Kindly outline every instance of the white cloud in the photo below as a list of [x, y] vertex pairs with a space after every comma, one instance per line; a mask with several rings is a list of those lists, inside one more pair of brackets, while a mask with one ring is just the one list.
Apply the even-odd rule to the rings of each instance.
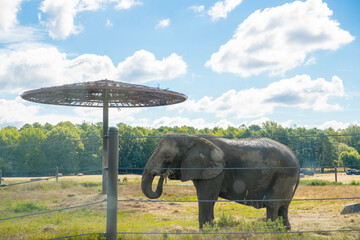
[[345, 123], [334, 120], [330, 121], [328, 121], [324, 123], [317, 127], [320, 129], [324, 130], [330, 128], [334, 129], [335, 131], [340, 129], [344, 129], [350, 126], [350, 124], [349, 123]]
[[81, 12], [88, 11], [95, 11], [108, 5], [115, 3], [115, 9], [120, 10], [129, 9], [134, 6], [142, 5], [142, 2], [133, 0], [68, 0], [64, 1], [54, 0], [44, 0], [41, 4], [40, 9], [43, 15], [39, 14], [39, 19], [44, 25], [48, 27], [49, 31], [49, 36], [54, 39], [65, 39], [72, 35], [76, 35], [81, 31], [83, 27], [74, 23], [76, 15]]
[[[124, 108], [118, 109], [114, 108], [110, 108], [109, 111], [109, 122], [113, 125], [114, 125], [120, 122], [132, 122], [136, 120], [134, 116], [134, 115], [139, 113], [145, 109], [138, 108], [134, 108], [128, 109]], [[79, 107], [75, 107], [74, 110], [75, 115], [82, 119], [82, 121], [93, 122], [102, 122], [103, 120], [103, 112], [102, 108], [97, 108]]]
[[177, 126], [181, 127], [182, 126], [188, 126], [193, 127], [199, 129], [208, 128], [212, 128], [217, 127], [226, 128], [229, 126], [236, 126], [233, 123], [225, 119], [223, 119], [217, 122], [209, 122], [202, 118], [191, 119], [184, 117], [167, 117], [165, 116], [152, 121], [148, 119], [141, 119], [136, 121], [131, 124], [133, 126], [138, 126], [154, 128], [158, 128], [162, 126], [174, 127]]
[[36, 40], [42, 34], [38, 30], [32, 27], [19, 26], [19, 22], [17, 18], [17, 14], [21, 8], [21, 4], [23, 0], [13, 0], [9, 1], [3, 0], [0, 3], [0, 42], [4, 43], [8, 43], [15, 42]]
[[13, 0], [9, 1], [3, 0], [4, 1], [0, 1], [0, 30], [5, 31], [7, 31], [14, 27], [18, 22], [17, 18], [17, 14], [20, 9], [20, 7], [22, 0]]
[[168, 57], [161, 60], [156, 60], [155, 56], [151, 53], [145, 50], [141, 50], [136, 52], [133, 56], [129, 57], [124, 61], [119, 63], [117, 67], [117, 75], [116, 79], [127, 81], [131, 80], [132, 81], [142, 83], [154, 80], [160, 80], [173, 79], [186, 73], [187, 65], [182, 59], [182, 57], [174, 53]]
[[[71, 108], [62, 106], [56, 106], [50, 107], [55, 111], [49, 114], [45, 109], [46, 106], [38, 104], [32, 104], [18, 97], [13, 100], [0, 99], [0, 121], [0, 125], [17, 126], [21, 126], [27, 123], [31, 123], [38, 122], [42, 124], [48, 123], [55, 124], [65, 121], [70, 121], [73, 123], [82, 123], [83, 121], [96, 123], [97, 122], [102, 122], [102, 108], [95, 108], [75, 107]], [[109, 119], [110, 125], [114, 125], [120, 122], [131, 122], [136, 121], [134, 115], [144, 110], [139, 108], [125, 109], [118, 110], [110, 107], [109, 112]], [[65, 107], [66, 111], [61, 110]]]
[[116, 66], [108, 56], [101, 56], [93, 54], [84, 54], [72, 59], [65, 53], [61, 52], [55, 47], [47, 45], [26, 45], [13, 45], [11, 48], [0, 50], [0, 83], [1, 87], [0, 91], [17, 93], [23, 90], [75, 82], [89, 81], [103, 79], [110, 79], [128, 82], [142, 83], [155, 80], [170, 80], [186, 73], [187, 66], [180, 56], [174, 53], [167, 57], [158, 61], [152, 53], [144, 50], [139, 50]]
[[48, 17], [46, 21], [46, 25], [49, 29], [49, 36], [54, 39], [65, 39], [70, 35], [79, 33], [82, 27], [74, 25], [74, 19], [77, 13], [80, 11], [79, 6], [79, 0], [57, 1], [59, 0], [44, 0], [41, 4], [40, 9], [43, 13], [47, 13]]
[[44, 34], [43, 32], [38, 29], [31, 27], [27, 27], [16, 25], [16, 26], [6, 31], [2, 30], [0, 30], [0, 43], [12, 43], [29, 41], [36, 41], [42, 38]]
[[159, 29], [169, 27], [170, 25], [170, 19], [167, 18], [167, 19], [160, 20], [158, 24], [156, 25], [155, 29]]
[[[257, 125], [261, 127], [263, 124], [263, 123], [267, 122], [272, 121], [272, 120], [266, 117], [261, 117], [261, 118], [249, 121], [245, 121], [244, 124], [248, 127], [252, 125]], [[285, 128], [291, 128], [293, 124], [293, 122], [292, 120], [288, 120], [283, 122], [278, 122], [276, 121], [277, 124]]]
[[111, 19], [107, 19], [106, 22], [105, 26], [108, 27], [112, 27], [113, 25], [111, 21], [109, 20]]
[[315, 57], [311, 57], [306, 61], [305, 65], [313, 65], [317, 63], [317, 61]]
[[332, 12], [322, 0], [309, 0], [305, 2], [297, 1], [273, 8], [269, 8], [262, 11], [257, 10], [239, 25], [232, 39], [225, 44], [221, 46], [218, 52], [212, 54], [211, 58], [204, 64], [216, 72], [229, 72], [245, 77], [258, 74], [267, 71], [272, 75], [285, 73], [287, 70], [295, 68], [304, 62], [308, 53], [318, 50], [336, 50], [341, 46], [354, 40], [354, 37], [348, 32], [341, 29], [338, 22], [330, 19]]
[[114, 1], [117, 3], [115, 7], [115, 8], [119, 10], [123, 10], [130, 9], [132, 7], [142, 5], [144, 4], [140, 1], [130, 0], [116, 0], [118, 1]]
[[345, 97], [343, 84], [342, 80], [335, 75], [330, 83], [321, 78], [313, 80], [307, 75], [299, 75], [289, 79], [285, 79], [272, 83], [265, 88], [259, 89], [253, 88], [239, 91], [229, 90], [216, 99], [206, 96], [197, 101], [191, 99], [178, 106], [173, 106], [173, 109], [177, 109], [198, 112], [215, 113], [217, 117], [223, 117], [234, 114], [238, 119], [263, 117], [264, 116], [273, 113], [276, 107], [291, 107], [305, 109], [311, 109], [315, 111], [336, 111], [343, 108], [337, 104], [329, 104], [329, 98], [334, 97]]
[[19, 96], [17, 99], [13, 100], [0, 99], [0, 124], [7, 124], [12, 125], [23, 124], [26, 118], [27, 119], [32, 119], [39, 111], [40, 107], [38, 106], [27, 106], [23, 104], [24, 100], [23, 102]]
[[[197, 129], [202, 129], [207, 128], [212, 129], [215, 127], [219, 127], [225, 129], [229, 127], [238, 127], [244, 124], [244, 125], [248, 127], [252, 125], [257, 125], [261, 127], [264, 122], [271, 121], [270, 119], [265, 117], [258, 119], [250, 121], [245, 121], [241, 123], [235, 123], [230, 121], [226, 119], [221, 119], [215, 122], [207, 121], [206, 119], [200, 118], [191, 119], [186, 117], [169, 117], [165, 116], [159, 118], [155, 120], [143, 119], [137, 119], [129, 124], [133, 126], [138, 126], [152, 128], [158, 128], [164, 126], [170, 127], [174, 127], [179, 126], [177, 127], [186, 126], [193, 127]], [[283, 127], [291, 127], [293, 121], [289, 120], [288, 121], [277, 123]]]
[[250, 121], [245, 121], [244, 124], [248, 127], [252, 125], [255, 125], [262, 126], [262, 124], [266, 122], [271, 121], [269, 118], [265, 117], [261, 117], [261, 118]]
[[219, 20], [221, 18], [226, 18], [228, 14], [229, 13], [233, 10], [239, 5], [241, 4], [243, 0], [222, 0], [224, 1], [220, 1], [216, 2], [214, 6], [212, 6], [210, 10], [207, 11], [208, 15], [210, 15], [213, 21]]
[[195, 13], [202, 13], [204, 10], [204, 5], [195, 5], [188, 8], [193, 11]]

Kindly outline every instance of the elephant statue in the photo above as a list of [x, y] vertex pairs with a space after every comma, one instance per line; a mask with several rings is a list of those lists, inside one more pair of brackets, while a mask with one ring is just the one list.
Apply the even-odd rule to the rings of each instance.
[[[247, 138], [235, 140], [220, 138], [210, 135], [167, 134], [162, 139], [154, 152], [147, 162], [143, 172], [141, 184], [142, 191], [148, 198], [153, 199], [161, 197], [164, 178], [168, 176], [169, 180], [178, 180], [185, 181], [192, 180], [197, 192], [199, 213], [198, 217], [200, 230], [206, 222], [212, 224], [214, 217], [214, 206], [219, 197], [257, 208], [266, 208], [267, 219], [275, 220], [281, 216], [286, 230], [292, 229], [288, 218], [288, 208], [299, 183], [299, 164], [294, 154], [287, 146], [267, 138]], [[158, 184], [155, 191], [152, 190], [152, 184], [155, 176], [160, 176]]]

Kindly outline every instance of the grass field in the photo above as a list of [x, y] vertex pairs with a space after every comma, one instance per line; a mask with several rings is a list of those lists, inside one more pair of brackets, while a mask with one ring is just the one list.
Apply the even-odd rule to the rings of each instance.
[[[100, 201], [106, 197], [101, 194], [101, 176], [61, 177], [58, 183], [53, 180], [37, 182], [0, 188], [0, 219], [17, 216]], [[0, 239], [46, 239], [88, 233], [104, 233], [106, 228], [106, 202], [94, 205], [58, 212], [0, 221]], [[162, 203], [130, 202], [118, 202], [118, 232], [156, 232], [199, 233], [197, 217], [198, 212], [197, 203], [187, 202], [183, 203], [173, 202]], [[343, 206], [360, 200], [327, 200], [325, 201], [293, 201], [290, 207], [289, 216], [293, 231], [360, 229], [360, 214], [340, 215]], [[265, 209], [257, 209], [230, 202], [216, 203], [215, 212], [216, 221], [214, 226], [207, 226], [202, 230], [206, 233], [217, 232], [251, 232], [258, 231], [263, 232], [284, 231], [280, 223], [265, 222]], [[330, 182], [334, 180], [334, 174], [320, 174], [302, 179], [301, 184], [296, 192], [295, 199], [333, 198], [358, 197], [360, 188], [360, 176], [350, 176], [340, 173], [337, 180], [346, 184], [336, 185]], [[231, 234], [211, 235], [173, 235], [169, 234], [151, 235], [127, 235], [119, 234], [119, 239], [360, 239], [360, 232], [339, 232], [305, 233], [298, 234], [290, 233], [283, 233], [274, 235], [252, 234], [235, 235]], [[169, 180], [165, 186], [160, 200], [196, 200], [195, 189], [190, 182], [184, 183]], [[126, 200], [142, 199], [146, 200], [140, 189], [140, 176], [128, 175], [120, 176], [119, 187], [119, 199]], [[29, 180], [25, 178], [5, 178], [3, 184]], [[71, 239], [104, 239], [103, 235], [89, 235]]]

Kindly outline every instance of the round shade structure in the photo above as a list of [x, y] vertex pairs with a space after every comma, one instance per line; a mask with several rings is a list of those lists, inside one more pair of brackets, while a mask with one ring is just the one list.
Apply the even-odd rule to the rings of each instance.
[[102, 193], [106, 194], [107, 173], [108, 165], [108, 143], [107, 139], [108, 131], [108, 108], [111, 107], [121, 108], [144, 107], [150, 107], [174, 104], [184, 102], [187, 98], [185, 95], [172, 91], [121, 82], [106, 80], [101, 80], [97, 81], [69, 84], [59, 86], [43, 88], [27, 91], [20, 95], [22, 98], [29, 101], [45, 104], [86, 107], [99, 107], [103, 108], [103, 167], [102, 174], [103, 178], [102, 187]]
[[37, 89], [24, 92], [21, 96], [23, 99], [34, 102], [47, 104], [86, 107], [102, 107], [104, 106], [120, 108], [143, 107], [150, 107], [174, 104], [183, 102], [187, 99], [185, 95], [172, 91], [121, 82], [106, 80], [100, 80], [98, 81], [78, 83]]

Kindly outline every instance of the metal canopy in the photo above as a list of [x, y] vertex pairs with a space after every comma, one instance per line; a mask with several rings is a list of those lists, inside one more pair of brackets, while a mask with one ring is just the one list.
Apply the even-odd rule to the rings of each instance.
[[20, 95], [22, 98], [29, 101], [46, 104], [87, 107], [103, 107], [103, 139], [102, 184], [102, 193], [106, 195], [107, 189], [106, 189], [108, 166], [108, 114], [109, 107], [123, 108], [140, 107], [150, 107], [174, 104], [184, 102], [187, 98], [185, 95], [167, 90], [120, 82], [107, 80], [100, 80], [98, 81], [70, 84], [27, 91]]
[[171, 91], [157, 88], [153, 88], [140, 85], [126, 83], [107, 80], [98, 80], [100, 81], [86, 82], [82, 83], [68, 84], [61, 86], [50, 87], [27, 91], [22, 94], [21, 97], [26, 100], [39, 103], [46, 104], [61, 105], [87, 107], [104, 107], [104, 102], [108, 102], [108, 107], [124, 108], [139, 107], [149, 107], [167, 105], [179, 103], [184, 101], [188, 98], [185, 95]]

